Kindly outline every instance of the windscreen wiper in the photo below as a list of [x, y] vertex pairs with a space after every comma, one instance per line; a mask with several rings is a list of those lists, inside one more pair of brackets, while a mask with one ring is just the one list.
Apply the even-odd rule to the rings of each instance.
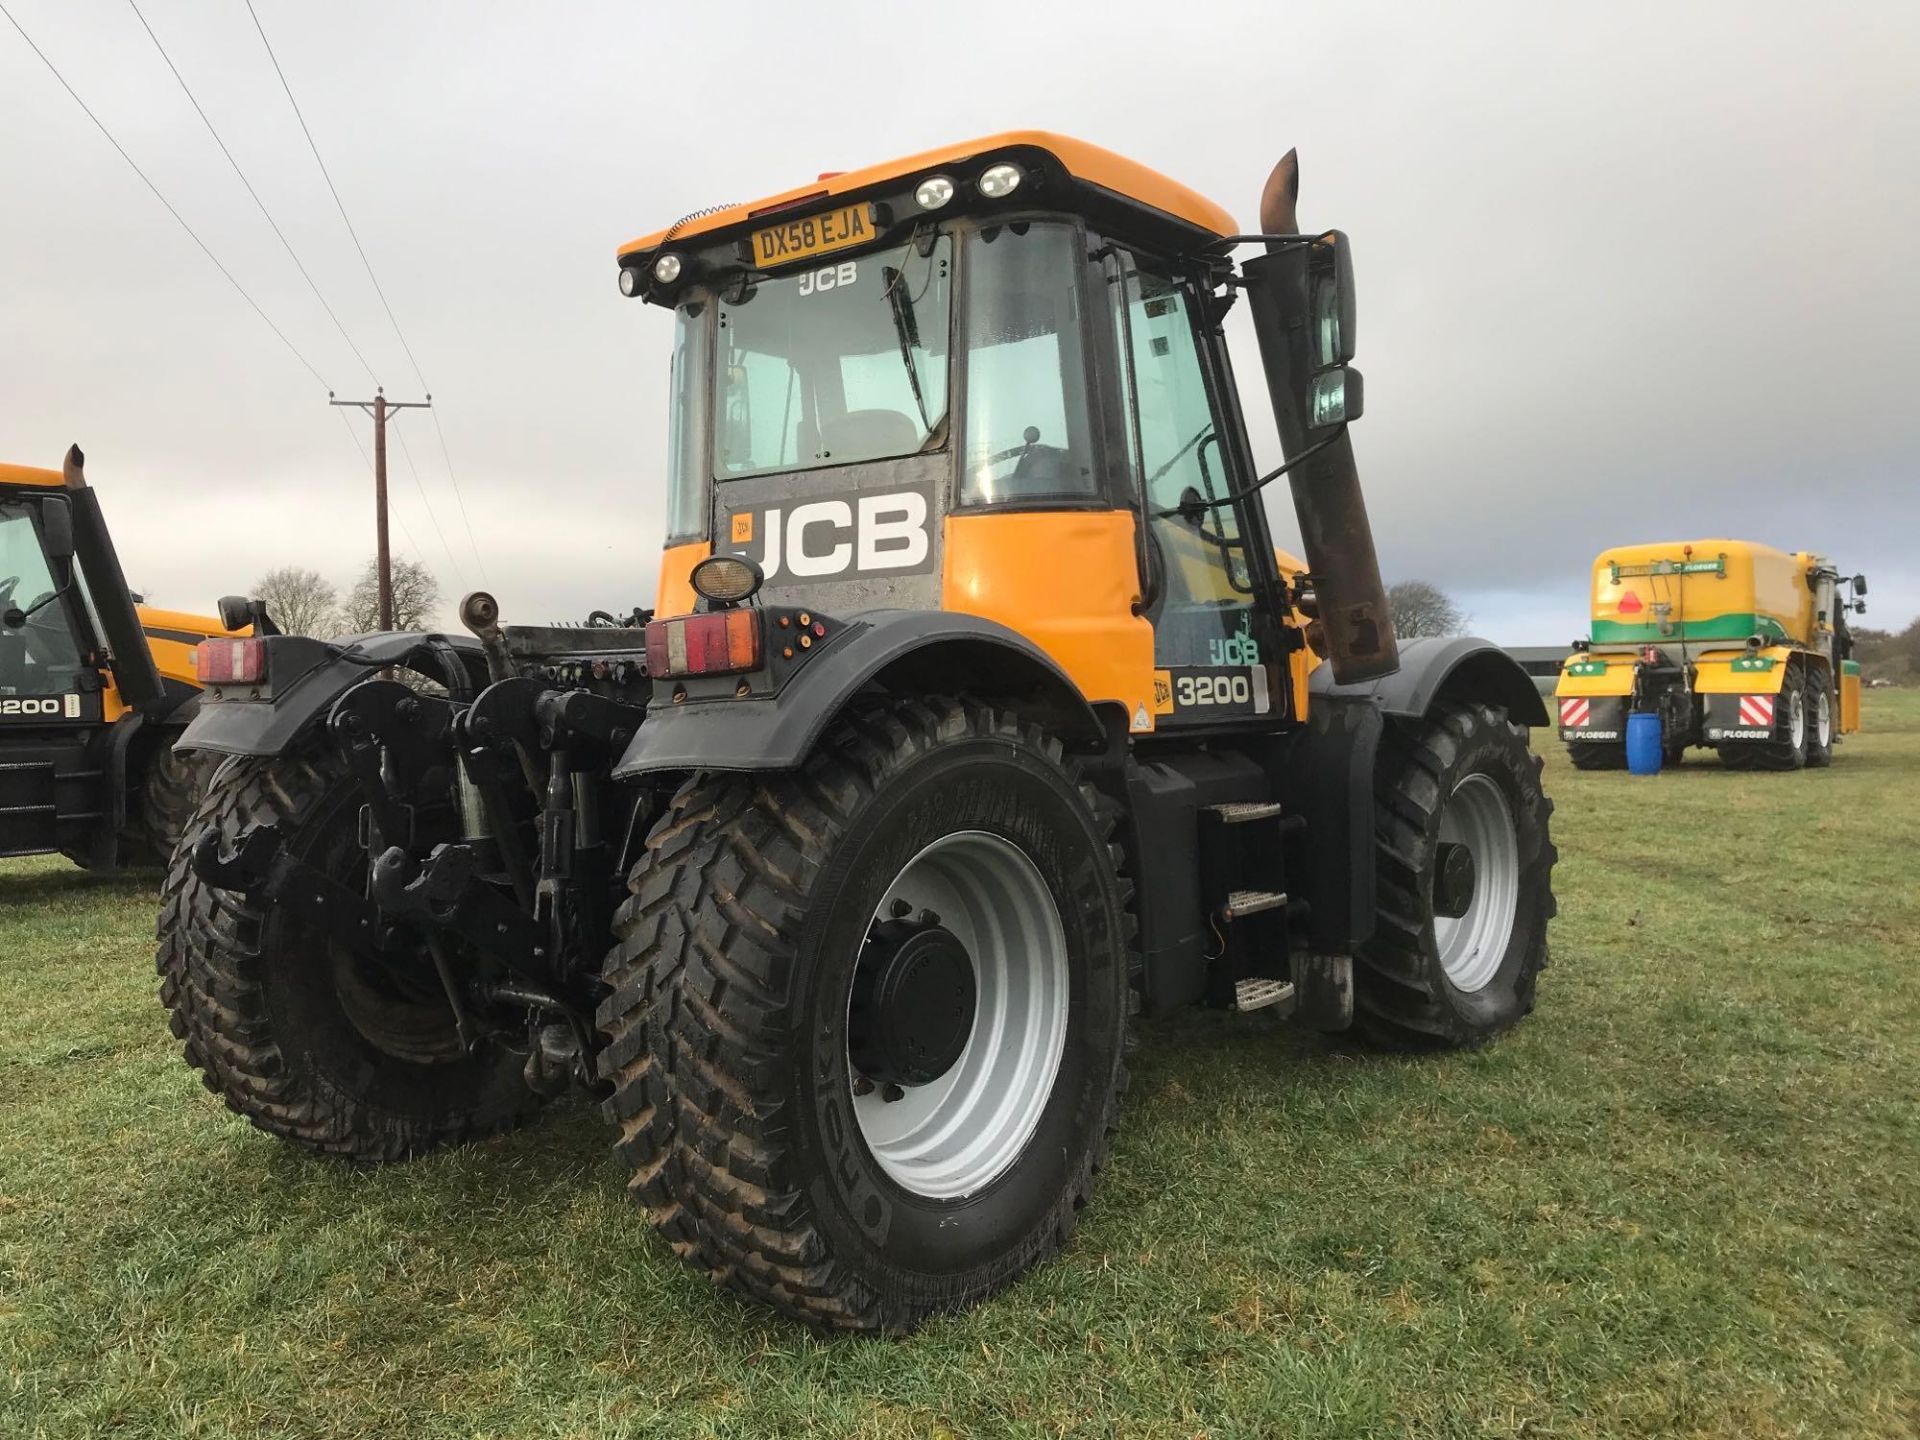
[[924, 431], [931, 432], [934, 425], [928, 412], [912, 351], [920, 342], [915, 311], [903, 285], [904, 271], [887, 265], [882, 270], [882, 276], [902, 359], [906, 369], [912, 394], [921, 419]]

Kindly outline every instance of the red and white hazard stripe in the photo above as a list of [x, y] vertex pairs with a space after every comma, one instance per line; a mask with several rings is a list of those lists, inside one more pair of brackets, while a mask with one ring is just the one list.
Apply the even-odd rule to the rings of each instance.
[[1585, 726], [1590, 718], [1590, 700], [1585, 697], [1564, 697], [1559, 700], [1560, 723], [1563, 728], [1577, 728]]
[[1774, 722], [1775, 701], [1772, 695], [1744, 695], [1739, 698], [1738, 708], [1740, 724], [1754, 728], [1771, 728]]

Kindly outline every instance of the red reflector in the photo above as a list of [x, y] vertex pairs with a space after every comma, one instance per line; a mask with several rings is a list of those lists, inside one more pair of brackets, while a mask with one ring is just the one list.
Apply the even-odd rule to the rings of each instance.
[[261, 638], [240, 639], [211, 639], [201, 642], [196, 649], [195, 665], [197, 677], [203, 685], [230, 684], [259, 684], [266, 677], [266, 646]]
[[1617, 604], [1617, 608], [1620, 613], [1637, 613], [1643, 609], [1643, 603], [1635, 593], [1629, 590], [1623, 594]]
[[733, 610], [654, 621], [647, 626], [647, 671], [654, 677], [733, 673], [757, 668], [760, 662], [762, 633], [759, 612], [746, 609]]

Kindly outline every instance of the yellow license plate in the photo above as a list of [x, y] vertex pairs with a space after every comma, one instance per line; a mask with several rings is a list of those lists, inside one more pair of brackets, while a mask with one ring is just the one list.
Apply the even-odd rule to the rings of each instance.
[[863, 203], [789, 221], [754, 232], [752, 239], [756, 266], [763, 268], [777, 266], [871, 241], [874, 233], [869, 205]]

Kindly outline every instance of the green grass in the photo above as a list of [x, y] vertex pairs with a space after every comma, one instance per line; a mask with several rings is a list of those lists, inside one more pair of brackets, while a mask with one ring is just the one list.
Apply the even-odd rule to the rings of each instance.
[[1915, 1435], [1920, 1417], [1920, 695], [1869, 696], [1868, 728], [1825, 773], [1730, 776], [1704, 757], [1655, 780], [1573, 773], [1545, 733], [1561, 854], [1552, 960], [1533, 1019], [1486, 1052], [1412, 1061], [1371, 1056], [1243, 1018], [1197, 1013], [1146, 1026], [1117, 1155], [1068, 1253], [983, 1308], [900, 1342], [821, 1342], [710, 1286], [674, 1261], [628, 1206], [595, 1117], [567, 1106], [536, 1130], [404, 1167], [368, 1171], [301, 1156], [228, 1115], [180, 1064], [152, 995], [150, 891], [33, 861], [0, 870], [0, 1435], [1141, 1435]]

